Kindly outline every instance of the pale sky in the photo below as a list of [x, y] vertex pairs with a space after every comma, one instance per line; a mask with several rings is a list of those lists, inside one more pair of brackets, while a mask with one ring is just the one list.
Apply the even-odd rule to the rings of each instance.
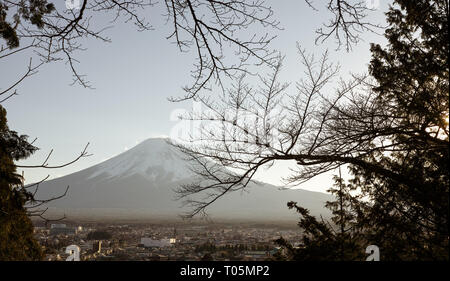
[[[57, 177], [87, 168], [124, 151], [149, 137], [168, 136], [178, 121], [171, 120], [174, 110], [192, 107], [192, 102], [173, 103], [166, 99], [171, 96], [183, 96], [182, 87], [191, 82], [190, 73], [195, 58], [192, 54], [179, 52], [175, 45], [166, 39], [172, 28], [165, 25], [162, 8], [163, 2], [148, 10], [148, 19], [154, 27], [153, 31], [137, 32], [133, 24], [118, 21], [105, 34], [113, 40], [111, 44], [92, 39], [82, 41], [86, 50], [75, 55], [80, 62], [79, 68], [96, 89], [86, 89], [80, 86], [70, 86], [72, 79], [69, 67], [62, 62], [45, 65], [39, 73], [25, 81], [17, 88], [19, 95], [12, 98], [2, 104], [6, 109], [10, 129], [29, 135], [31, 139], [38, 138], [35, 144], [40, 150], [21, 164], [37, 164], [42, 162], [49, 151], [54, 148], [49, 164], [57, 164], [69, 161], [78, 155], [86, 144], [90, 143], [89, 151], [93, 155], [65, 168], [56, 170], [26, 169], [25, 174], [27, 183], [38, 181], [48, 174], [52, 177]], [[351, 52], [336, 51], [336, 43], [331, 39], [320, 45], [315, 45], [315, 30], [330, 19], [331, 15], [321, 5], [323, 1], [314, 1], [320, 12], [313, 11], [301, 0], [268, 1], [284, 30], [276, 31], [277, 37], [270, 45], [286, 56], [281, 76], [282, 81], [293, 83], [302, 77], [296, 46], [297, 41], [310, 52], [320, 55], [324, 50], [329, 49], [331, 61], [341, 64], [341, 73], [344, 77], [350, 72], [358, 73], [365, 72], [370, 59], [369, 44], [373, 42], [384, 43], [384, 38], [379, 35], [367, 33], [363, 35], [364, 42], [360, 42]], [[0, 70], [0, 90], [24, 73], [30, 54], [3, 60]], [[287, 162], [265, 172], [258, 179], [281, 186], [281, 178], [289, 172]], [[300, 188], [317, 191], [324, 191], [330, 187], [331, 182], [329, 174], [303, 184]], [[384, 23], [383, 12], [387, 10], [387, 1], [367, 0], [368, 4], [379, 2], [379, 8], [371, 14], [370, 19], [378, 23]], [[91, 22], [95, 25], [106, 23], [113, 16], [101, 14]]]

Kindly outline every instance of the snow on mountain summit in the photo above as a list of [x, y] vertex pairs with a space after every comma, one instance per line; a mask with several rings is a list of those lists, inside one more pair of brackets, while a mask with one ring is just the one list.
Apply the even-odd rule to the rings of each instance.
[[[38, 198], [52, 198], [62, 194], [67, 186], [71, 186], [65, 196], [57, 200], [51, 201], [45, 206], [50, 208], [49, 214], [59, 217], [64, 214], [72, 217], [99, 218], [108, 217], [134, 218], [173, 218], [186, 211], [182, 201], [176, 200], [175, 190], [185, 184], [191, 184], [194, 176], [182, 154], [165, 139], [149, 139], [126, 151], [112, 158], [101, 163], [77, 172], [41, 183], [38, 194]], [[286, 219], [286, 215], [293, 220], [298, 220], [297, 215], [286, 208], [286, 203], [293, 200], [310, 210], [312, 214], [325, 214], [323, 204], [331, 199], [330, 195], [321, 193], [302, 190], [280, 190], [275, 186], [258, 182], [250, 182], [246, 192], [233, 192], [216, 201], [211, 207], [209, 211], [211, 215], [224, 218], [253, 219]]]
[[180, 153], [168, 143], [169, 139], [159, 138], [151, 138], [142, 142], [129, 150], [99, 164], [95, 166], [94, 172], [87, 179], [91, 179], [99, 176], [103, 176], [107, 179], [140, 175], [152, 181], [157, 177], [169, 178], [173, 181], [191, 177], [193, 174], [184, 161], [180, 161], [181, 157]]

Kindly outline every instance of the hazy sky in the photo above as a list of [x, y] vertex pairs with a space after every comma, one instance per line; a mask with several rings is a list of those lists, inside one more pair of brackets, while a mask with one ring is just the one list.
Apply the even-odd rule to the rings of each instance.
[[[38, 139], [35, 144], [41, 150], [22, 163], [33, 164], [42, 162], [49, 151], [55, 149], [49, 164], [56, 164], [71, 160], [78, 155], [86, 143], [90, 142], [89, 152], [93, 155], [65, 168], [56, 170], [26, 169], [25, 174], [27, 182], [37, 181], [48, 174], [57, 177], [89, 167], [115, 155], [150, 137], [167, 136], [178, 122], [170, 119], [174, 110], [192, 107], [192, 102], [173, 103], [166, 100], [170, 96], [183, 96], [182, 86], [191, 83], [190, 73], [194, 59], [193, 54], [179, 52], [175, 45], [165, 39], [171, 33], [171, 26], [166, 26], [162, 8], [163, 2], [145, 12], [155, 31], [137, 32], [133, 24], [120, 21], [104, 33], [113, 40], [111, 44], [92, 39], [82, 41], [86, 51], [74, 54], [80, 62], [79, 69], [92, 82], [94, 89], [86, 89], [79, 86], [70, 86], [72, 79], [69, 67], [62, 62], [45, 65], [39, 73], [25, 81], [17, 88], [19, 95], [2, 104], [8, 111], [8, 122], [11, 129]], [[285, 82], [296, 82], [302, 75], [296, 48], [296, 41], [309, 51], [319, 55], [328, 48], [330, 52], [330, 59], [341, 64], [343, 77], [350, 72], [365, 72], [370, 59], [369, 42], [384, 42], [382, 36], [368, 33], [363, 35], [364, 40], [349, 53], [344, 50], [336, 51], [336, 43], [331, 39], [320, 45], [314, 45], [315, 29], [330, 19], [331, 15], [322, 6], [322, 1], [314, 1], [320, 12], [313, 11], [301, 0], [280, 1], [266, 1], [273, 9], [284, 30], [276, 31], [277, 37], [271, 46], [286, 56], [281, 77]], [[0, 70], [0, 90], [4, 88], [26, 71], [29, 54], [13, 58], [2, 60]], [[281, 184], [280, 179], [288, 165], [282, 165], [265, 172], [259, 179], [275, 184]], [[323, 176], [299, 187], [311, 190], [322, 191], [329, 187], [330, 179]], [[368, 0], [368, 4], [379, 2], [379, 8], [369, 17], [376, 22], [384, 23], [383, 12], [387, 10], [387, 1]], [[92, 21], [92, 25], [104, 25], [112, 18], [112, 14], [98, 14]], [[57, 0], [57, 8], [63, 6], [63, 0]]]

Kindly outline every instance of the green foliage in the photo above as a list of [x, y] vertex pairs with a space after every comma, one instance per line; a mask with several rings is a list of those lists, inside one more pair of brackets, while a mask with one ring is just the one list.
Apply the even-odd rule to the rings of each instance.
[[27, 142], [27, 136], [19, 136], [15, 131], [10, 131], [7, 125], [6, 110], [0, 105], [0, 260], [38, 260], [42, 258], [42, 254], [41, 247], [33, 237], [33, 226], [31, 221], [24, 206], [25, 203], [32, 198], [32, 194], [28, 192], [20, 186], [21, 182], [21, 176], [16, 173], [16, 168], [13, 161], [22, 159], [27, 157], [37, 149]]
[[[449, 233], [448, 228], [449, 206], [449, 152], [448, 119], [449, 112], [448, 15], [448, 1], [419, 1], [397, 0], [387, 13], [388, 29], [384, 32], [389, 44], [384, 48], [372, 43], [371, 50], [373, 55], [369, 70], [377, 83], [372, 90], [378, 95], [374, 106], [378, 107], [381, 117], [390, 120], [390, 125], [377, 132], [390, 144], [392, 149], [368, 152], [364, 160], [378, 169], [354, 165], [348, 166], [353, 177], [346, 186], [338, 177], [336, 183], [342, 188], [333, 191], [337, 200], [326, 204], [333, 212], [333, 228], [329, 223], [311, 216], [307, 210], [291, 202], [288, 207], [296, 209], [301, 216], [300, 226], [305, 234], [300, 248], [296, 249], [282, 239], [277, 242], [287, 248], [289, 258], [303, 260], [347, 260], [360, 259], [365, 247], [371, 244], [379, 246], [381, 260], [449, 260]], [[387, 173], [379, 173], [380, 169], [400, 176], [392, 177]]]
[[377, 228], [367, 237], [383, 248], [382, 258], [396, 260], [449, 260], [449, 236], [448, 227], [449, 205], [449, 149], [448, 126], [449, 103], [448, 24], [448, 1], [412, 1], [398, 0], [386, 15], [390, 26], [385, 35], [389, 43], [385, 49], [376, 44], [371, 47], [373, 57], [369, 70], [379, 83], [374, 89], [378, 95], [379, 105], [388, 108], [391, 115], [396, 116], [395, 132], [390, 140], [398, 145], [391, 155], [378, 155], [378, 162], [385, 168], [402, 174], [409, 182], [400, 182], [371, 173], [357, 167], [351, 167], [357, 183], [373, 204], [366, 216], [367, 223]]
[[[335, 195], [338, 200], [326, 202], [326, 207], [332, 211], [331, 223], [321, 218], [320, 220], [309, 214], [309, 211], [293, 202], [288, 203], [289, 209], [295, 209], [301, 216], [299, 227], [304, 231], [301, 243], [298, 247], [294, 247], [283, 238], [278, 239], [274, 242], [286, 249], [286, 258], [301, 261], [343, 261], [362, 260], [364, 256], [364, 241], [358, 220], [361, 215], [363, 205], [359, 200], [359, 196], [350, 196], [350, 185], [345, 185], [340, 177], [335, 177], [335, 188], [332, 188], [328, 191]], [[274, 259], [281, 259], [283, 258], [279, 253]]]
[[42, 29], [45, 24], [42, 17], [46, 14], [49, 14], [55, 10], [54, 3], [49, 3], [45, 0], [22, 0], [17, 3], [18, 7], [17, 11], [12, 15], [8, 13], [8, 6], [0, 0], [0, 36], [6, 41], [9, 48], [15, 48], [19, 46], [19, 38], [16, 31], [17, 26], [24, 21], [28, 22], [38, 28]]

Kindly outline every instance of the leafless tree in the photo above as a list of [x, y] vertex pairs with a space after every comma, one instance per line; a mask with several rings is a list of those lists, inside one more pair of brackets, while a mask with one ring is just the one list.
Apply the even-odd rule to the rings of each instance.
[[[318, 59], [299, 48], [299, 52], [304, 69], [303, 78], [295, 84], [295, 92], [284, 83], [279, 82], [278, 76], [281, 69], [281, 59], [273, 72], [269, 77], [260, 77], [258, 87], [251, 87], [243, 75], [225, 94], [213, 98], [207, 95], [197, 96], [195, 100], [203, 105], [204, 109], [200, 112], [192, 112], [182, 117], [187, 120], [203, 123], [196, 134], [180, 143], [174, 143], [192, 163], [192, 170], [199, 176], [197, 181], [181, 187], [177, 190], [178, 194], [191, 208], [187, 218], [204, 212], [206, 208], [228, 192], [245, 189], [257, 171], [272, 164], [276, 161], [294, 161], [299, 165], [286, 180], [292, 184], [300, 184], [320, 174], [334, 170], [342, 165], [351, 164], [412, 187], [417, 187], [422, 184], [404, 176], [401, 171], [387, 168], [382, 163], [383, 156], [400, 151], [404, 142], [411, 142], [411, 138], [391, 138], [395, 135], [414, 136], [414, 146], [419, 150], [441, 149], [448, 145], [448, 127], [440, 127], [434, 130], [425, 131], [415, 124], [405, 127], [404, 119], [409, 117], [392, 115], [392, 105], [387, 101], [380, 100], [372, 90], [373, 86], [371, 79], [365, 75], [354, 75], [348, 82], [338, 77], [339, 66], [331, 64], [326, 53]], [[329, 85], [338, 85], [334, 89]]]
[[[65, 191], [58, 195], [51, 197], [52, 198], [39, 199], [37, 193], [38, 193], [40, 184], [49, 178], [49, 175], [48, 175], [40, 181], [36, 183], [27, 186], [23, 183], [15, 188], [24, 190], [22, 192], [22, 194], [27, 194], [26, 198], [27, 200], [25, 206], [29, 217], [37, 217], [44, 221], [46, 224], [50, 222], [63, 220], [67, 217], [65, 215], [55, 218], [50, 218], [46, 216], [46, 212], [48, 211], [48, 207], [45, 207], [45, 205], [52, 201], [65, 197], [69, 189], [69, 186], [66, 187]], [[24, 176], [22, 173], [22, 179]]]
[[[175, 42], [181, 51], [187, 51], [193, 48], [196, 55], [196, 62], [192, 71], [193, 82], [184, 88], [185, 96], [171, 98], [177, 101], [192, 98], [202, 89], [207, 88], [211, 82], [221, 85], [224, 77], [235, 78], [243, 73], [248, 73], [247, 65], [252, 64], [275, 65], [276, 52], [270, 48], [270, 42], [276, 37], [269, 32], [280, 28], [280, 22], [274, 19], [274, 11], [262, 0], [250, 1], [246, 0], [230, 1], [200, 0], [164, 0], [167, 20], [173, 26], [172, 33], [167, 37]], [[86, 87], [92, 87], [85, 76], [78, 71], [77, 66], [76, 52], [84, 50], [81, 43], [82, 38], [93, 38], [106, 42], [111, 41], [103, 32], [111, 26], [97, 26], [92, 24], [94, 16], [101, 12], [109, 12], [112, 16], [112, 23], [121, 18], [134, 23], [139, 31], [151, 30], [152, 27], [145, 17], [145, 9], [157, 4], [151, 0], [134, 0], [128, 1], [108, 0], [80, 1], [78, 9], [55, 10], [51, 13], [42, 15], [42, 24], [36, 25], [20, 18], [24, 12], [32, 9], [33, 3], [28, 1], [10, 0], [1, 0], [2, 11], [8, 11], [8, 17], [0, 20], [6, 23], [10, 21], [14, 28], [21, 46], [0, 46], [0, 59], [13, 55], [19, 55], [28, 50], [33, 50], [40, 60], [28, 65], [26, 73], [19, 81], [34, 74], [45, 63], [64, 60], [73, 72], [73, 82]], [[359, 40], [358, 33], [373, 29], [377, 26], [365, 21], [368, 8], [364, 1], [356, 1], [330, 0], [327, 4], [327, 9], [333, 14], [333, 18], [325, 27], [317, 30], [317, 41], [323, 41], [333, 35], [338, 40], [338, 46], [344, 45], [348, 49]], [[0, 94], [7, 97], [0, 100], [0, 103], [17, 94], [14, 88], [17, 84], [12, 82], [12, 87], [7, 87]], [[264, 32], [252, 32], [257, 24], [263, 27]], [[306, 0], [309, 6], [316, 10], [311, 1]]]
[[[90, 83], [85, 78], [77, 69], [76, 65], [79, 61], [75, 57], [75, 52], [84, 50], [80, 41], [84, 38], [89, 37], [107, 42], [111, 40], [103, 35], [103, 31], [109, 27], [92, 27], [93, 13], [109, 11], [113, 14], [113, 22], [122, 16], [128, 21], [133, 21], [139, 30], [147, 30], [152, 28], [143, 18], [138, 15], [138, 10], [154, 4], [149, 0], [117, 1], [113, 0], [93, 1], [82, 0], [79, 7], [61, 10], [55, 9], [48, 13], [41, 14], [42, 22], [38, 24], [34, 23], [29, 14], [37, 7], [33, 1], [1, 0], [1, 10], [7, 12], [7, 17], [0, 20], [13, 26], [17, 37], [17, 44], [2, 44], [0, 51], [0, 59], [15, 55], [21, 55], [30, 50], [38, 57], [39, 61], [33, 65], [31, 60], [25, 75], [19, 81], [36, 73], [39, 67], [46, 63], [64, 60], [69, 66], [73, 74], [74, 79], [73, 83], [77, 83], [85, 87], [90, 87]], [[7, 87], [0, 95], [6, 94], [19, 83], [13, 83], [13, 87]]]
[[[197, 54], [196, 63], [192, 72], [194, 83], [189, 86], [184, 87], [185, 96], [171, 99], [175, 101], [185, 100], [195, 97], [200, 90], [207, 88], [211, 79], [223, 88], [222, 77], [229, 77], [236, 79], [243, 74], [249, 73], [247, 66], [251, 58], [257, 64], [275, 67], [277, 53], [270, 49], [269, 43], [276, 37], [268, 34], [254, 34], [241, 38], [239, 31], [247, 32], [252, 25], [259, 24], [266, 28], [279, 29], [281, 24], [273, 18], [273, 10], [260, 0], [254, 1], [241, 0], [237, 1], [166, 0], [167, 14], [167, 20], [173, 22], [173, 33], [167, 38], [173, 38], [181, 51], [188, 50], [193, 45]], [[333, 14], [333, 18], [322, 28], [317, 29], [317, 35], [316, 43], [323, 42], [332, 36], [337, 40], [338, 48], [344, 45], [348, 52], [354, 44], [358, 43], [360, 33], [367, 31], [375, 32], [381, 26], [366, 21], [367, 12], [371, 10], [365, 1], [330, 0], [325, 7]], [[230, 63], [225, 60], [225, 53], [238, 58], [237, 63]], [[311, 0], [304, 0], [313, 10], [317, 11]]]
[[[39, 198], [39, 193], [38, 195], [40, 185], [50, 177], [50, 175], [35, 183], [29, 184], [25, 184], [24, 181], [25, 181], [24, 172], [22, 172], [22, 183], [13, 187], [20, 190], [22, 194], [24, 194], [26, 199], [25, 206], [30, 217], [37, 217], [44, 221], [46, 224], [50, 222], [59, 221], [64, 219], [67, 217], [64, 215], [57, 218], [51, 218], [47, 217], [46, 213], [49, 208], [44, 206], [52, 201], [57, 200], [66, 196], [69, 189], [68, 185], [61, 194], [53, 196], [49, 198]], [[89, 142], [80, 153], [77, 157], [67, 162], [59, 164], [54, 165], [50, 165], [49, 162], [53, 152], [53, 149], [49, 152], [42, 163], [33, 165], [16, 165], [16, 167], [24, 169], [32, 169], [36, 168], [41, 169], [56, 169], [68, 166], [78, 161], [83, 158], [91, 156], [87, 151], [89, 144]]]
[[[259, 128], [259, 122], [264, 130], [252, 132], [248, 128], [250, 124], [225, 123], [232, 126], [234, 139], [239, 139], [245, 131], [246, 138], [254, 137], [253, 144], [247, 140], [235, 149], [251, 148], [253, 152], [261, 153], [265, 150], [276, 154], [277, 149], [283, 150], [289, 141], [287, 137], [289, 128], [295, 125], [294, 119], [279, 119], [288, 112], [295, 112], [297, 106], [304, 106], [297, 97], [294, 107], [288, 107], [278, 115], [273, 113], [279, 110], [280, 96], [287, 86], [276, 84], [275, 79], [280, 69], [276, 52], [270, 49], [270, 43], [275, 36], [266, 31], [268, 27], [275, 30], [280, 28], [280, 23], [273, 16], [274, 12], [263, 0], [249, 1], [245, 0], [229, 1], [203, 0], [164, 0], [167, 20], [173, 27], [172, 32], [167, 38], [175, 42], [181, 51], [195, 50], [196, 60], [192, 74], [194, 82], [184, 88], [185, 96], [171, 99], [175, 101], [196, 98], [200, 91], [207, 88], [213, 83], [219, 84], [226, 93], [222, 81], [223, 77], [238, 78], [236, 88], [227, 104], [237, 107], [236, 114], [241, 114], [242, 109], [248, 114], [256, 118], [254, 128]], [[0, 10], [4, 12], [0, 18], [1, 28], [5, 28], [7, 22], [17, 35], [17, 43], [0, 45], [0, 60], [15, 56], [22, 56], [31, 50], [35, 56], [30, 58], [23, 75], [0, 90], [0, 105], [19, 93], [16, 88], [27, 78], [37, 73], [43, 64], [58, 61], [65, 61], [73, 74], [73, 83], [90, 89], [91, 85], [84, 75], [77, 70], [76, 52], [84, 50], [80, 40], [87, 37], [107, 42], [111, 40], [103, 34], [109, 26], [97, 26], [92, 24], [95, 13], [108, 12], [112, 15], [112, 23], [121, 18], [134, 23], [139, 31], [151, 30], [153, 28], [145, 17], [145, 8], [152, 7], [157, 3], [150, 0], [130, 0], [126, 1], [112, 0], [80, 0], [80, 6], [76, 9], [54, 10], [49, 13], [41, 13], [42, 22], [37, 24], [30, 19], [30, 12], [36, 8], [34, 1], [0, 0]], [[327, 27], [331, 29], [328, 33], [320, 30], [318, 40], [325, 40], [334, 33], [339, 45], [344, 44], [339, 38], [345, 38], [346, 49], [358, 40], [357, 33], [364, 30], [369, 30], [372, 25], [363, 21], [367, 10], [361, 1], [350, 5], [348, 1], [336, 0], [328, 2], [327, 9], [336, 16]], [[247, 68], [248, 64], [267, 65], [275, 69], [274, 77], [260, 78], [268, 91], [258, 90], [260, 96], [250, 98], [248, 86], [244, 82], [244, 76], [251, 74]], [[315, 87], [321, 87], [336, 74], [334, 69], [324, 63], [318, 81], [312, 80]], [[250, 178], [256, 170], [254, 163], [259, 158], [250, 158], [243, 162], [234, 158], [235, 151], [228, 151], [231, 163], [254, 168], [243, 178]], [[20, 168], [59, 168], [70, 164], [86, 156], [86, 148], [79, 157], [63, 165], [49, 166], [47, 162], [52, 152], [48, 156], [42, 165], [18, 166]], [[268, 142], [275, 130], [284, 135], [279, 148]], [[211, 106], [210, 110], [219, 110], [205, 97], [200, 97], [203, 104]], [[251, 32], [254, 25], [264, 26], [264, 33]], [[241, 178], [230, 174], [229, 182], [235, 182]], [[305, 127], [312, 117], [308, 115], [302, 123]], [[50, 198], [33, 202], [40, 205]], [[264, 160], [257, 166], [267, 164], [270, 160]], [[287, 152], [293, 150], [295, 144], [291, 144]], [[315, 10], [310, 0], [306, 2]], [[298, 136], [290, 141], [296, 143]], [[235, 59], [226, 60], [226, 55]], [[232, 189], [237, 188], [241, 185], [235, 184]], [[307, 110], [313, 105], [306, 104]], [[341, 85], [345, 88], [353, 85]], [[315, 93], [318, 89], [309, 89]], [[215, 117], [221, 117], [218, 111]], [[261, 117], [257, 114], [265, 112]]]
[[[378, 7], [371, 7], [369, 1], [363, 1], [329, 0], [326, 5], [327, 10], [333, 15], [327, 24], [326, 22], [323, 27], [316, 29], [317, 36], [316, 43], [320, 42], [322, 43], [329, 38], [332, 37], [336, 40], [338, 49], [343, 45], [347, 51], [350, 51], [353, 45], [357, 44], [361, 39], [360, 35], [365, 32], [373, 32], [375, 33], [383, 27], [379, 24], [376, 24], [371, 22], [366, 19], [369, 12]], [[317, 10], [311, 0], [305, 0], [312, 9]]]
[[[173, 23], [173, 32], [168, 38], [173, 38], [181, 51], [188, 51], [193, 45], [197, 55], [196, 62], [192, 75], [195, 81], [192, 85], [184, 88], [186, 95], [182, 98], [172, 98], [177, 101], [194, 97], [198, 92], [208, 86], [208, 82], [212, 79], [222, 86], [222, 76], [233, 77], [238, 73], [247, 73], [246, 67], [250, 59], [256, 59], [255, 63], [273, 65], [275, 52], [270, 50], [268, 45], [275, 37], [267, 33], [246, 35], [241, 38], [243, 32], [247, 32], [252, 25], [259, 24], [265, 28], [270, 27], [274, 29], [279, 29], [279, 22], [273, 19], [273, 10], [260, 0], [254, 1], [237, 0], [239, 1], [191, 0], [182, 1], [178, 0], [165, 0], [168, 20]], [[229, 63], [225, 58], [225, 53], [228, 53], [230, 57], [234, 57], [236, 62]]]

